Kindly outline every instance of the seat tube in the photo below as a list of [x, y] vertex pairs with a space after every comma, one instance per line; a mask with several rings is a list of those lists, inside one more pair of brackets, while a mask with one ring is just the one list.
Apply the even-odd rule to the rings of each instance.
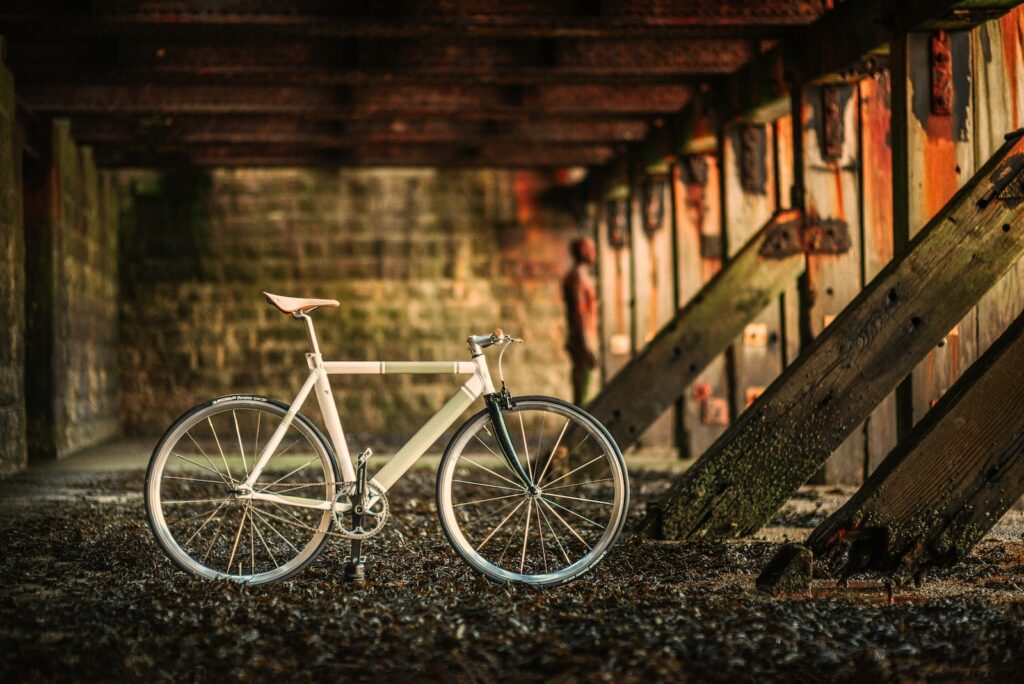
[[[321, 372], [316, 383], [316, 395], [323, 419], [337, 456], [344, 481], [352, 483], [356, 478], [354, 469], [336, 405], [331, 389], [328, 373]], [[316, 359], [319, 361], [319, 354]]]

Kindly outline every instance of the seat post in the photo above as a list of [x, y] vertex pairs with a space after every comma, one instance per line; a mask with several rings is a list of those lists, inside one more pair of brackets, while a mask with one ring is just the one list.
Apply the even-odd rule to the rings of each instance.
[[313, 353], [318, 356], [320, 355], [320, 351], [312, 319], [309, 315], [304, 312], [293, 314], [293, 317], [299, 319], [304, 319], [306, 325], [307, 333], [312, 349]]

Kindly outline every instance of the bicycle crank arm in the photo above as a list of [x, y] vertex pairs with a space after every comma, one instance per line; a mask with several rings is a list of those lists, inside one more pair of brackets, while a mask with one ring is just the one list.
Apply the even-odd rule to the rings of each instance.
[[496, 439], [503, 455], [509, 466], [527, 489], [532, 489], [534, 485], [532, 479], [520, 463], [514, 446], [507, 430], [502, 411], [503, 398], [499, 393], [485, 395], [485, 400], [494, 430]]
[[335, 510], [339, 512], [348, 512], [351, 508], [351, 504], [347, 503], [334, 502], [327, 500], [274, 494], [263, 492], [253, 492], [248, 494], [241, 494], [236, 497], [241, 500], [248, 499], [266, 501], [288, 506], [292, 506], [323, 510]]

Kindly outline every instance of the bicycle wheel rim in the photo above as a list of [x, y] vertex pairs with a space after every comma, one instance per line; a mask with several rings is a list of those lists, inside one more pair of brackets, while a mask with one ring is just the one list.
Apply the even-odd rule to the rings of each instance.
[[[455, 510], [461, 504], [458, 494], [453, 494], [457, 471], [469, 445], [484, 426], [490, 425], [489, 417], [483, 412], [471, 418], [456, 435], [445, 454], [439, 473], [437, 496], [439, 515], [446, 536], [459, 555], [475, 570], [498, 582], [517, 582], [540, 586], [559, 584], [575, 578], [595, 566], [614, 544], [624, 524], [628, 505], [628, 477], [618, 448], [597, 421], [575, 406], [544, 398], [519, 398], [514, 411], [506, 413], [506, 422], [522, 461], [525, 455], [522, 446], [527, 428], [519, 421], [524, 412], [540, 412], [575, 425], [587, 439], [598, 445], [610, 480], [609, 503], [603, 533], [593, 542], [585, 552], [579, 547], [553, 569], [536, 563], [538, 547], [543, 558], [544, 543], [537, 529], [551, 533], [551, 541], [557, 538], [559, 529], [564, 533], [572, 523], [565, 520], [579, 521], [565, 507], [567, 499], [549, 499], [547, 504], [537, 503], [532, 516], [534, 537], [530, 537], [528, 523], [511, 536], [519, 533], [519, 562], [505, 562], [503, 553], [496, 563], [492, 553], [482, 553], [479, 548], [482, 538], [473, 534]], [[493, 479], [497, 474], [512, 480], [510, 471], [493, 472], [487, 484], [494, 487], [493, 492], [497, 497], [514, 495], [512, 484], [502, 479]], [[524, 572], [523, 558], [529, 551], [535, 572]], [[527, 502], [518, 515], [525, 521], [529, 519], [531, 503]], [[510, 498], [506, 502], [499, 499], [493, 506], [511, 504], [506, 510], [514, 508], [516, 499]], [[550, 485], [553, 478], [545, 473], [538, 481]], [[528, 457], [525, 468], [533, 467]], [[533, 477], [544, 467], [539, 464]], [[499, 520], [508, 514], [502, 511]], [[507, 524], [514, 525], [514, 516]], [[551, 543], [553, 553], [557, 545]]]
[[[259, 432], [262, 426], [264, 444], [287, 410], [275, 402], [259, 398], [227, 398], [207, 403], [188, 412], [172, 425], [156, 447], [148, 470], [145, 492], [148, 521], [158, 543], [175, 565], [201, 578], [225, 580], [249, 584], [261, 584], [286, 579], [308, 566], [316, 557], [326, 542], [332, 521], [330, 511], [301, 514], [311, 521], [307, 531], [298, 527], [299, 516], [291, 527], [299, 533], [281, 532], [284, 523], [276, 522], [279, 534], [272, 534], [266, 522], [285, 514], [264, 509], [264, 502], [240, 502], [233, 520], [226, 519], [233, 513], [213, 514], [208, 520], [205, 515], [194, 520], [171, 505], [169, 482], [179, 486], [174, 490], [180, 492], [180, 473], [167, 465], [181, 466], [174, 457], [176, 447], [184, 440], [196, 443], [189, 431], [206, 424], [214, 427], [227, 420], [237, 426], [254, 412], [260, 416], [247, 463], [251, 466], [260, 445]], [[296, 472], [300, 477], [318, 472], [320, 481], [315, 488], [295, 493], [313, 498], [324, 498], [335, 489], [336, 467], [319, 433], [299, 416], [289, 426], [285, 437], [254, 489], [258, 490], [280, 474], [281, 468], [291, 466], [284, 452], [288, 444], [299, 443], [308, 451], [300, 452], [297, 461], [306, 465]], [[229, 440], [221, 440], [208, 461], [197, 453], [188, 467], [202, 475], [207, 489], [228, 488], [228, 483], [216, 484], [217, 475], [209, 471], [212, 465], [218, 470], [231, 468], [233, 454], [229, 454], [235, 435]], [[209, 535], [215, 528], [213, 543], [223, 544], [218, 535], [224, 526], [230, 526], [236, 538], [226, 567], [210, 561], [210, 551], [201, 559], [192, 544], [194, 531]], [[243, 429], [238, 436], [238, 452], [244, 451], [250, 439]], [[179, 521], [194, 527], [188, 533], [172, 530]], [[219, 505], [215, 500], [203, 504], [210, 513]], [[243, 474], [235, 469], [233, 481], [240, 481]], [[285, 488], [292, 480], [278, 486], [275, 492]], [[246, 505], [250, 511], [243, 515], [240, 509]], [[199, 485], [188, 482], [192, 492]], [[290, 549], [281, 543], [290, 539]], [[251, 561], [246, 572], [246, 556]]]

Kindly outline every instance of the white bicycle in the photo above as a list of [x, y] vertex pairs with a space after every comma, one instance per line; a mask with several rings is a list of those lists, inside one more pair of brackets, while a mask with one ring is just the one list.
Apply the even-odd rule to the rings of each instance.
[[[362, 574], [361, 542], [381, 532], [389, 515], [388, 490], [481, 395], [487, 405], [459, 428], [443, 454], [437, 475], [436, 498], [441, 527], [456, 552], [475, 570], [494, 580], [552, 586], [576, 578], [599, 562], [621, 533], [628, 507], [628, 476], [620, 450], [611, 435], [596, 419], [570, 403], [544, 396], [512, 397], [502, 381], [501, 391], [495, 391], [483, 350], [520, 341], [499, 331], [468, 337], [471, 361], [335, 362], [322, 360], [310, 312], [320, 306], [339, 306], [336, 300], [290, 298], [264, 293], [268, 301], [283, 313], [304, 321], [311, 347], [308, 376], [290, 405], [265, 397], [237, 395], [219, 398], [194, 407], [171, 424], [156, 446], [146, 475], [145, 498], [148, 521], [159, 545], [177, 566], [200, 577], [256, 584], [288, 579], [313, 562], [331, 535], [348, 540], [352, 545], [345, 576], [357, 580]], [[470, 378], [372, 478], [367, 473], [368, 450], [351, 459], [329, 382], [329, 374], [465, 374]], [[298, 410], [314, 391], [330, 440]]]

